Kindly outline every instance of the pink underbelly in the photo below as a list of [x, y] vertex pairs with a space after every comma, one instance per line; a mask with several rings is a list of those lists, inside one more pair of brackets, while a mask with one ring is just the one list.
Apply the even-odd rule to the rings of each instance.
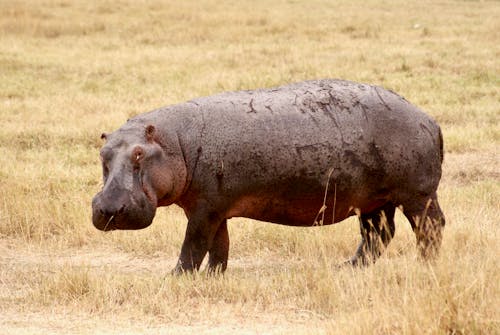
[[282, 199], [270, 197], [244, 196], [233, 204], [226, 214], [226, 218], [235, 217], [243, 217], [286, 225], [297, 226], [312, 226], [316, 224], [318, 220], [324, 217], [323, 225], [326, 225], [341, 221], [353, 214], [353, 208], [347, 208], [340, 204], [332, 203], [323, 204], [323, 199], [304, 198], [302, 199]]

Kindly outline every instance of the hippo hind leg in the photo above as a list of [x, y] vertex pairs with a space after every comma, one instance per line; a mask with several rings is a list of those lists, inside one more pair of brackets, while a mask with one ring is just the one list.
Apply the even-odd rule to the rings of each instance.
[[445, 218], [437, 199], [437, 194], [435, 193], [429, 197], [419, 197], [406, 204], [403, 204], [403, 212], [409, 221], [416, 236], [417, 248], [422, 259], [427, 260], [435, 259], [438, 255], [442, 240], [442, 232], [445, 225]]
[[360, 228], [362, 239], [355, 254], [348, 263], [355, 266], [361, 266], [368, 265], [375, 262], [388, 245], [395, 233], [395, 226], [394, 222], [395, 206], [391, 203], [387, 203], [382, 207], [369, 213], [363, 213], [359, 216]]

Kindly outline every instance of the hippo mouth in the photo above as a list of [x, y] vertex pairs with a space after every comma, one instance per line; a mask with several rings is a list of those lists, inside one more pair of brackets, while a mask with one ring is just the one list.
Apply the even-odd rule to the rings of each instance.
[[102, 231], [106, 231], [104, 232], [115, 230], [117, 229], [113, 227], [114, 226], [109, 224], [114, 220], [115, 216], [116, 215], [112, 215], [102, 229]]

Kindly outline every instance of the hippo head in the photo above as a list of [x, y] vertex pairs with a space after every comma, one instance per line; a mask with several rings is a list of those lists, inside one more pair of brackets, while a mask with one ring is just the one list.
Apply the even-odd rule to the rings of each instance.
[[118, 229], [122, 230], [146, 228], [151, 224], [158, 206], [172, 204], [180, 195], [185, 185], [186, 171], [179, 142], [160, 135], [153, 125], [138, 125], [131, 121], [124, 126], [111, 134], [104, 134], [100, 136], [107, 141], [100, 151], [103, 171], [103, 189], [96, 194], [92, 201], [92, 216], [93, 224], [97, 229], [105, 231]]

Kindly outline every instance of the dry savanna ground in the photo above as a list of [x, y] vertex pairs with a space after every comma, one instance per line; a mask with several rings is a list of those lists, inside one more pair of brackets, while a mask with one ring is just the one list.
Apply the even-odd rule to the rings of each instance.
[[[156, 334], [160, 333], [241, 334], [500, 334], [500, 123], [500, 5], [498, 1], [297, 1], [137, 1], [1, 0], [0, 13], [0, 334]], [[408, 222], [399, 213], [395, 238], [377, 265], [362, 269], [334, 267], [352, 255], [360, 238], [355, 218], [333, 226], [317, 228], [293, 228], [234, 218], [229, 225], [231, 241], [230, 262], [226, 276], [208, 277], [203, 274], [171, 277], [187, 222], [180, 208], [161, 209], [152, 226], [142, 231], [103, 233], [93, 229], [90, 218], [90, 201], [101, 185], [99, 158], [100, 133], [118, 128], [128, 117], [157, 107], [220, 91], [266, 87], [307, 79], [331, 77], [367, 82], [393, 89], [431, 114], [442, 126], [445, 143], [444, 173], [439, 192], [447, 222], [441, 256], [434, 264], [423, 264], [416, 259], [415, 239]]]

